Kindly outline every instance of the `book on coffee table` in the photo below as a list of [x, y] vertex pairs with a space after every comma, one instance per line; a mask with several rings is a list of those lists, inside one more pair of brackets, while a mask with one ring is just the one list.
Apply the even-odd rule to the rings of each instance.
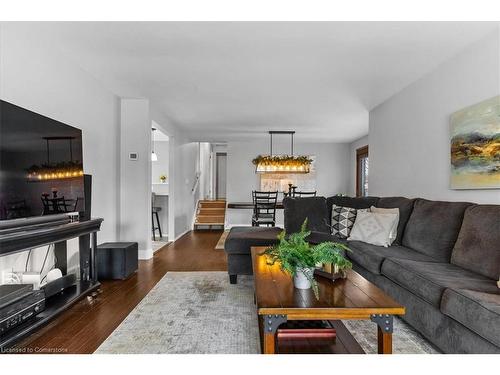
[[336, 339], [336, 329], [327, 321], [309, 321], [306, 320], [302, 321], [289, 321], [277, 330], [277, 341], [285, 339], [286, 340], [295, 339], [299, 340], [304, 339]]

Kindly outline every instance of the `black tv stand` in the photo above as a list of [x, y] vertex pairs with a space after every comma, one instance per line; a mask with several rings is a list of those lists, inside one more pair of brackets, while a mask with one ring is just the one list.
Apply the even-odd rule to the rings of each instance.
[[[0, 336], [0, 349], [8, 348], [29, 335], [85, 296], [99, 288], [100, 284], [97, 278], [96, 256], [97, 240], [97, 234], [104, 219], [98, 218], [85, 221], [75, 222], [66, 221], [58, 224], [38, 225], [30, 227], [20, 227], [15, 230], [10, 229], [6, 230], [0, 230], [0, 257], [28, 250], [32, 248], [54, 244], [57, 261], [56, 265], [65, 275], [67, 268], [66, 241], [73, 238], [90, 235], [90, 253], [89, 270], [81, 270], [81, 278], [75, 286], [66, 289], [61, 293], [47, 299], [45, 310], [29, 321]], [[82, 248], [80, 248], [80, 258], [82, 255]]]

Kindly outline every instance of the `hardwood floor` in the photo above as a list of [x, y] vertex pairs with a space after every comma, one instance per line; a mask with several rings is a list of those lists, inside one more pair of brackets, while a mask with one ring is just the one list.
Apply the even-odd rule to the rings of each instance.
[[153, 259], [139, 262], [139, 271], [125, 281], [103, 281], [100, 293], [91, 299], [83, 299], [32, 336], [18, 344], [17, 348], [21, 351], [29, 350], [34, 352], [79, 353], [93, 353], [98, 347], [114, 330], [168, 271], [223, 271], [227, 269], [226, 257], [224, 251], [213, 249], [223, 231], [191, 231], [175, 242], [167, 245], [155, 253]]
[[[224, 250], [215, 250], [216, 244], [223, 231], [191, 231], [175, 242], [169, 244], [157, 251], [151, 260], [139, 262], [139, 271], [125, 281], [102, 281], [102, 287], [95, 297], [82, 300], [27, 339], [19, 343], [16, 347], [20, 352], [45, 353], [65, 353], [86, 354], [93, 353], [168, 271], [224, 271], [228, 269]], [[345, 328], [341, 322], [333, 322], [338, 331], [336, 343], [323, 340], [308, 340], [281, 342], [278, 350], [283, 353], [363, 353], [362, 349]]]

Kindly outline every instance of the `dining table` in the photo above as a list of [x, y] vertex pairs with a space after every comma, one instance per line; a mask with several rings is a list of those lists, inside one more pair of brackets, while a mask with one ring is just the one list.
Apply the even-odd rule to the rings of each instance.
[[[254, 207], [254, 203], [250, 201], [246, 202], [229, 202], [228, 201], [227, 208], [232, 209], [253, 209]], [[278, 201], [276, 204], [276, 209], [282, 209], [284, 208], [283, 203], [282, 201]]]

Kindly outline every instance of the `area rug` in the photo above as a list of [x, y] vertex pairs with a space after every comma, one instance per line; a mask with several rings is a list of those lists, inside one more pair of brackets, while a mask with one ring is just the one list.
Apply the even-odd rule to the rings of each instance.
[[219, 239], [215, 247], [216, 250], [224, 250], [224, 247], [226, 239], [229, 233], [229, 230], [225, 230]]
[[255, 306], [253, 302], [253, 279], [249, 276], [240, 276], [236, 285], [229, 284], [227, 272], [168, 272], [98, 349], [95, 353], [190, 353], [194, 354], [205, 353], [260, 353], [260, 343]]
[[[402, 320], [394, 317], [393, 338], [393, 353], [398, 354], [435, 354], [439, 353], [435, 347], [409, 325]], [[370, 321], [360, 320], [342, 320], [344, 324], [361, 346], [366, 353], [372, 354], [377, 353], [377, 330], [375, 324]]]
[[[226, 272], [169, 272], [160, 281], [98, 349], [96, 353], [110, 354], [119, 353], [214, 353], [227, 354], [236, 353], [245, 354], [260, 353], [260, 344], [256, 313], [253, 301], [253, 280], [251, 276], [239, 276], [237, 285], [230, 285]], [[396, 318], [394, 323], [393, 344], [393, 353], [410, 354], [437, 353], [432, 345], [402, 320]], [[367, 353], [377, 353], [376, 325], [369, 321], [342, 321]]]

